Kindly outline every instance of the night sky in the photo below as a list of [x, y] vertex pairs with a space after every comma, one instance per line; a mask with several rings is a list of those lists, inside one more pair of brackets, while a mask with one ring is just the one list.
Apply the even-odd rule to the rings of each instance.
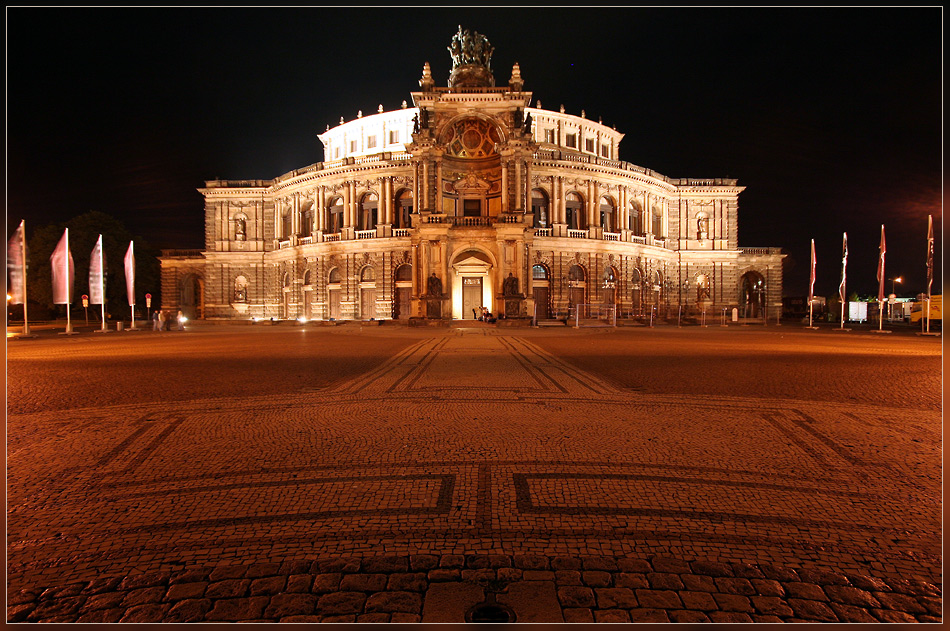
[[819, 296], [836, 294], [839, 281], [842, 231], [849, 235], [848, 290], [877, 296], [876, 263], [882, 222], [887, 234], [887, 277], [904, 276], [899, 295], [924, 292], [927, 214], [934, 215], [937, 259], [933, 293], [939, 293], [942, 280], [942, 8], [762, 8], [440, 9], [367, 7], [356, 9], [291, 8], [197, 9], [7, 8], [7, 231], [26, 218], [27, 231], [95, 209], [118, 217], [133, 233], [159, 248], [203, 248], [203, 201], [196, 189], [209, 179], [270, 179], [323, 159], [318, 133], [358, 114], [395, 109], [416, 90], [424, 62], [429, 61], [438, 85], [445, 85], [452, 65], [446, 48], [458, 26], [485, 34], [495, 48], [492, 64], [497, 84], [507, 84], [513, 62], [519, 62], [526, 87], [546, 108], [599, 119], [625, 133], [620, 158], [671, 177], [732, 177], [748, 189], [739, 196], [739, 244], [743, 247], [779, 246], [787, 253], [785, 295], [808, 295], [810, 238], [817, 240]]

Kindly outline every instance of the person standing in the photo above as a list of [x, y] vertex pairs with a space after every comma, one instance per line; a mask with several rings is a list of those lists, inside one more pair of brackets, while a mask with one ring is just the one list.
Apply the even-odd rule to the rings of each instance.
[[177, 313], [177, 331], [184, 331], [184, 315], [180, 309]]
[[164, 330], [165, 326], [165, 322], [166, 320], [164, 312], [160, 310], [158, 313], [159, 313], [159, 319], [158, 330], [160, 331]]
[[156, 310], [152, 315], [153, 327], [153, 331], [160, 331], [160, 311]]

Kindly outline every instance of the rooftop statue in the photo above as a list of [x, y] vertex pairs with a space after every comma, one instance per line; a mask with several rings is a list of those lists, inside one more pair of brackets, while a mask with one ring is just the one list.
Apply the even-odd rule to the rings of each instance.
[[448, 49], [453, 61], [453, 70], [463, 65], [480, 65], [490, 70], [490, 62], [494, 49], [485, 36], [476, 31], [473, 35], [468, 29], [463, 30], [459, 25], [459, 30], [454, 36]]

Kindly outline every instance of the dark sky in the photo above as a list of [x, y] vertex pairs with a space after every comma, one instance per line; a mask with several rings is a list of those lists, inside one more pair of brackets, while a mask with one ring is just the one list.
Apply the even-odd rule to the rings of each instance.
[[161, 248], [195, 248], [203, 246], [203, 202], [196, 190], [207, 179], [270, 179], [323, 159], [317, 135], [343, 118], [397, 108], [417, 86], [424, 62], [429, 61], [438, 85], [445, 85], [452, 64], [446, 48], [459, 25], [486, 35], [496, 50], [491, 64], [498, 84], [507, 84], [513, 62], [519, 62], [526, 87], [548, 109], [566, 108], [624, 131], [620, 158], [673, 177], [732, 177], [748, 188], [740, 195], [739, 246], [780, 246], [787, 252], [785, 295], [807, 295], [810, 239], [815, 238], [818, 256], [817, 294], [835, 294], [839, 280], [842, 231], [849, 235], [848, 287], [864, 294], [877, 294], [876, 262], [882, 222], [887, 234], [887, 277], [904, 276], [903, 293], [924, 291], [927, 214], [933, 214], [937, 236], [937, 294], [942, 280], [942, 8], [601, 8], [597, 9], [245, 8], [7, 8], [7, 230], [26, 218], [29, 230], [95, 209], [118, 217], [138, 236]]

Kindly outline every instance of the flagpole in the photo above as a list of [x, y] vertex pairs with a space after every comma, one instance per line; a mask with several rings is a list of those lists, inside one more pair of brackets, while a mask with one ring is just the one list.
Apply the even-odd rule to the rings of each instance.
[[[132, 288], [133, 290], [130, 302], [131, 316], [131, 323], [130, 330], [135, 330], [134, 305], [134, 275], [133, 279]], [[130, 241], [129, 251], [133, 254], [132, 258], [133, 264], [133, 273], [134, 271], [134, 241]]]
[[66, 290], [66, 304], [67, 322], [66, 333], [69, 334], [73, 333], [71, 322], [70, 307], [70, 299], [71, 301], [70, 290], [69, 259], [70, 249], [69, 251], [68, 228], [65, 228], [65, 252], [66, 254], [64, 258], [65, 266]]
[[25, 220], [21, 220], [21, 247], [23, 266], [22, 278], [23, 288], [23, 301], [24, 323], [22, 337], [30, 336], [30, 332], [28, 323], [27, 306], [27, 266], [26, 253], [25, 226]]
[[813, 238], [811, 241], [811, 268], [810, 277], [809, 300], [809, 329], [816, 329], [818, 328], [813, 326], [813, 314], [814, 292], [814, 285], [816, 278], [816, 262], [815, 243]]

